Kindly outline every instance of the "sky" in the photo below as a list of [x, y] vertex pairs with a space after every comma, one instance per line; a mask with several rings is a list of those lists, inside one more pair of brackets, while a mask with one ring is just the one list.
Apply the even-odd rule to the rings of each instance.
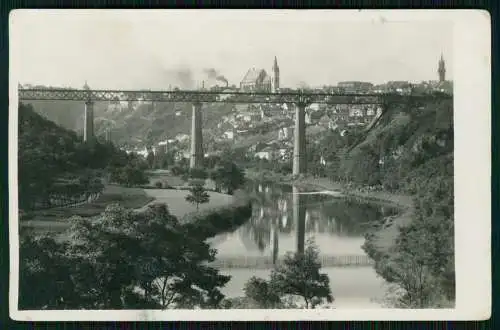
[[238, 85], [249, 68], [262, 68], [271, 73], [274, 57], [278, 59], [281, 87], [333, 85], [340, 81], [357, 80], [378, 83], [394, 80], [420, 81], [437, 79], [437, 65], [442, 52], [446, 62], [447, 79], [453, 79], [453, 25], [445, 20], [436, 18], [412, 20], [363, 13], [347, 15], [326, 11], [199, 10], [112, 11], [20, 10], [11, 15], [11, 60], [19, 82], [55, 86], [81, 88], [86, 81], [92, 89], [166, 89], [171, 85], [183, 88], [195, 88], [215, 73], [226, 77], [230, 84]]

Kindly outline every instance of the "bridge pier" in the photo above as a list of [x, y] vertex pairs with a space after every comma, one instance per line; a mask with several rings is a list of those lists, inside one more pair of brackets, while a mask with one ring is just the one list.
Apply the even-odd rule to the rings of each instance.
[[193, 103], [192, 110], [192, 120], [191, 143], [190, 168], [194, 168], [202, 166], [204, 156], [203, 152], [202, 121], [202, 113], [201, 111], [202, 107], [201, 103], [195, 102], [197, 103]]
[[89, 100], [85, 102], [85, 107], [84, 128], [84, 142], [91, 142], [94, 138], [94, 102], [91, 100]]
[[294, 143], [293, 166], [293, 175], [295, 176], [306, 172], [306, 155], [305, 116], [305, 104], [298, 103], [295, 107], [295, 120]]
[[304, 253], [305, 245], [305, 209], [303, 203], [303, 195], [301, 195], [299, 189], [293, 185], [293, 193], [292, 197], [293, 207], [293, 220], [296, 227], [297, 243], [297, 253], [301, 254]]

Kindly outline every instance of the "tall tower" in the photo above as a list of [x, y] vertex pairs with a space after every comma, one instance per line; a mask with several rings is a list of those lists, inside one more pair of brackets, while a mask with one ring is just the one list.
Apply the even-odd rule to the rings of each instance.
[[445, 62], [443, 58], [443, 54], [441, 54], [441, 57], [439, 61], [438, 70], [439, 78], [439, 82], [444, 82], [445, 80], [445, 75], [446, 71], [445, 66]]
[[279, 69], [276, 56], [275, 57], [273, 67], [272, 69], [273, 73], [272, 86], [272, 90], [274, 93], [278, 91], [279, 89], [280, 76]]

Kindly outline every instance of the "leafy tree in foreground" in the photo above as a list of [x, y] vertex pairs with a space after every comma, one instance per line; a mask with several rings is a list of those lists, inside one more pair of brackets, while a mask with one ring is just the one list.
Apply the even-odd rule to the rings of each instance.
[[329, 303], [333, 302], [333, 298], [331, 293], [328, 276], [319, 272], [321, 267], [321, 263], [319, 259], [319, 252], [313, 241], [309, 240], [307, 243], [307, 247], [303, 254], [301, 253], [288, 254], [285, 258], [283, 264], [276, 267], [271, 273], [270, 285], [273, 291], [281, 296], [288, 295], [302, 297], [305, 303], [305, 308], [314, 308], [325, 301]]
[[52, 238], [46, 236], [34, 237], [30, 235], [24, 235], [20, 241], [19, 288], [19, 309], [59, 309], [67, 307], [75, 306], [78, 297], [74, 290], [69, 274], [70, 265], [66, 263], [66, 259], [64, 255], [64, 245], [56, 243]]
[[195, 206], [198, 211], [200, 203], [201, 204], [208, 203], [210, 198], [209, 194], [208, 194], [203, 185], [199, 184], [196, 184], [189, 189], [189, 193], [185, 198], [189, 203], [197, 205]]
[[312, 240], [308, 240], [308, 245], [304, 253], [287, 254], [282, 265], [278, 265], [271, 273], [270, 280], [266, 281], [259, 278], [253, 277], [245, 284], [245, 298], [249, 301], [252, 306], [256, 305], [262, 308], [282, 308], [297, 307], [293, 300], [294, 297], [300, 297], [304, 300], [305, 308], [313, 308], [325, 302], [331, 303], [334, 300], [331, 293], [330, 285], [328, 276], [319, 272], [321, 266], [318, 249]]
[[145, 290], [147, 298], [158, 302], [162, 309], [170, 308], [217, 307], [224, 297], [219, 289], [227, 283], [230, 277], [221, 275], [217, 270], [205, 265], [206, 263], [214, 260], [216, 251], [212, 249], [201, 239], [192, 234], [188, 235], [186, 227], [181, 226], [177, 218], [170, 214], [165, 205], [160, 204], [151, 206], [143, 215], [139, 223], [139, 233], [141, 257], [138, 263], [139, 270], [140, 286]]
[[261, 308], [275, 308], [281, 305], [281, 300], [279, 296], [274, 292], [270, 286], [269, 282], [263, 279], [254, 276], [246, 283], [244, 289], [245, 295], [252, 303]]
[[21, 245], [20, 264], [20, 308], [87, 309], [162, 308], [214, 308], [219, 306], [224, 297], [220, 290], [229, 280], [229, 276], [220, 275], [218, 271], [206, 264], [214, 260], [216, 251], [196, 235], [188, 235], [187, 228], [179, 223], [178, 219], [170, 213], [164, 204], [150, 206], [144, 213], [128, 210], [116, 205], [109, 206], [103, 214], [92, 218], [73, 218], [69, 236], [70, 240], [66, 243], [58, 243], [51, 239], [28, 240]]

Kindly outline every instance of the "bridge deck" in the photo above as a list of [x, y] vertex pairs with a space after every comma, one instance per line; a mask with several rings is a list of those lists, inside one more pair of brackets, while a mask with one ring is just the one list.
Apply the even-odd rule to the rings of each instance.
[[167, 102], [192, 102], [223, 103], [273, 103], [277, 104], [294, 103], [357, 104], [384, 104], [388, 102], [398, 103], [435, 98], [451, 98], [451, 95], [441, 94], [404, 95], [395, 93], [379, 94], [324, 93], [303, 91], [280, 93], [251, 92], [201, 91], [135, 91], [101, 90], [55, 89], [31, 89], [19, 88], [18, 92], [20, 100], [57, 100], [80, 101], [107, 101], [111, 102], [128, 101]]

